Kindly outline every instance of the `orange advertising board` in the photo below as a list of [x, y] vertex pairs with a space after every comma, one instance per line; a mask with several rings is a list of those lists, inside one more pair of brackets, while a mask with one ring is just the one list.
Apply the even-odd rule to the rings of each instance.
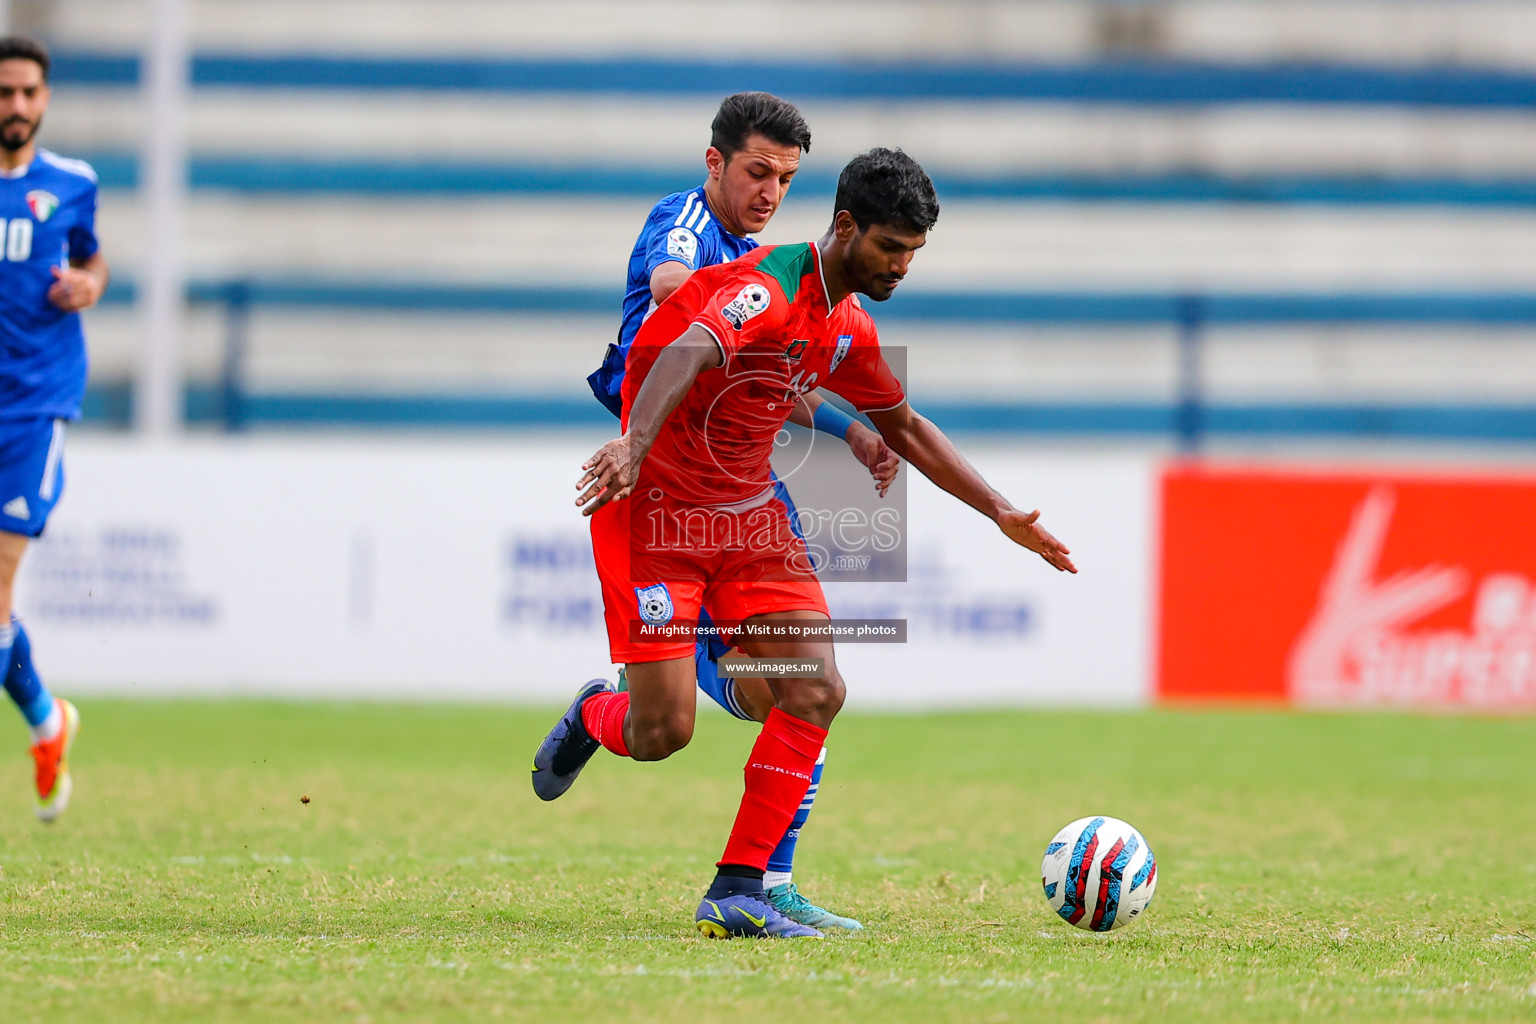
[[1390, 706], [1536, 711], [1536, 479], [1174, 467], [1162, 481], [1157, 692], [1160, 700], [1256, 700], [1322, 707]]

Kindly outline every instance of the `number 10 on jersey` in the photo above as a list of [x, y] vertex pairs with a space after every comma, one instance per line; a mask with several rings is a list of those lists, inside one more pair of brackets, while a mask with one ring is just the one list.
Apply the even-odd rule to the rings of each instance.
[[0, 239], [3, 239], [3, 259], [12, 262], [24, 262], [31, 258], [34, 224], [30, 218], [16, 218], [8, 222], [0, 218]]

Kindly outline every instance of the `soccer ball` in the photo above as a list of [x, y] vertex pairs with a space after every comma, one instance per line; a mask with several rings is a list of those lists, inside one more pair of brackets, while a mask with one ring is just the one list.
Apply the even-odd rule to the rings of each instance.
[[1144, 837], [1128, 823], [1114, 818], [1097, 816], [1078, 819], [1060, 830], [1047, 846], [1042, 866], [1042, 880], [1046, 897], [1056, 913], [1073, 926], [1096, 931], [1106, 931], [1126, 925], [1142, 913], [1153, 898], [1157, 872], [1155, 858]]

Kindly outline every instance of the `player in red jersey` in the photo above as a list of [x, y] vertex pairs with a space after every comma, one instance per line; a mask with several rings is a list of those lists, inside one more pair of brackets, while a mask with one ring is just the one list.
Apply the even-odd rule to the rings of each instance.
[[[609, 345], [600, 369], [587, 378], [598, 400], [619, 420], [623, 414], [622, 387], [630, 345], [644, 322], [699, 268], [728, 262], [759, 247], [751, 233], [763, 230], [781, 205], [811, 140], [810, 129], [797, 107], [765, 92], [741, 92], [724, 98], [711, 125], [709, 149], [705, 155], [708, 177], [703, 185], [667, 196], [653, 207], [629, 257], [623, 321], [615, 344]], [[820, 758], [810, 788], [770, 860], [763, 887], [778, 911], [812, 928], [860, 930], [860, 922], [814, 904], [794, 881], [794, 859], [824, 777], [825, 761]], [[876, 432], [812, 391], [790, 420], [841, 440], [874, 477], [882, 498], [897, 473], [900, 462]], [[699, 690], [734, 717], [761, 725], [775, 703], [766, 679], [719, 672], [720, 660], [733, 652], [716, 636], [698, 641], [695, 651]], [[804, 522], [786, 486], [776, 483], [777, 494], [796, 522]], [[535, 788], [546, 799], [558, 794], [559, 786]], [[709, 629], [707, 606], [701, 623]], [[618, 690], [628, 686], [621, 672]]]
[[855, 158], [840, 175], [832, 227], [819, 242], [759, 249], [730, 264], [698, 270], [643, 326], [631, 349], [624, 386], [623, 433], [584, 464], [577, 502], [590, 517], [613, 660], [625, 663], [630, 689], [618, 694], [599, 681], [585, 687], [535, 755], [535, 774], [564, 792], [599, 745], [634, 760], [662, 760], [690, 742], [695, 717], [693, 639], [689, 626], [707, 602], [717, 624], [735, 628], [734, 644], [751, 656], [821, 662], [820, 675], [772, 680], [775, 703], [745, 766], [745, 792], [715, 880], [698, 909], [695, 922], [705, 935], [819, 936], [777, 912], [761, 893], [766, 861], [807, 790], [814, 764], [845, 693], [830, 639], [764, 636], [765, 630], [826, 622], [829, 612], [804, 544], [790, 528], [767, 475], [774, 441], [802, 395], [817, 386], [839, 394], [868, 416], [893, 449], [939, 486], [992, 519], [1010, 540], [1038, 553], [1057, 570], [1076, 572], [1068, 550], [1038, 523], [1039, 512], [1020, 512], [987, 484], [936, 426], [912, 410], [880, 351], [875, 328], [855, 294], [883, 302], [898, 287], [939, 212], [932, 184], [917, 163], [900, 151], [877, 149]]

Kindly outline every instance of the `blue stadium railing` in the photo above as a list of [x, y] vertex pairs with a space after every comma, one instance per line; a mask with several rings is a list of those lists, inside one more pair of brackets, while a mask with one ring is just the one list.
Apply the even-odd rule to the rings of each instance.
[[[1177, 330], [1179, 359], [1177, 398], [1172, 402], [923, 401], [920, 380], [912, 388], [923, 408], [953, 430], [1008, 433], [1171, 436], [1184, 450], [1196, 450], [1210, 436], [1281, 436], [1536, 442], [1536, 403], [1237, 403], [1209, 401], [1205, 389], [1204, 354], [1206, 333], [1211, 326], [1338, 325], [1536, 327], [1536, 293], [1159, 294], [1155, 293], [907, 293], [883, 304], [877, 315], [883, 321], [1077, 327], [1085, 331], [1108, 326], [1168, 326]], [[371, 310], [449, 315], [468, 313], [617, 316], [618, 295], [608, 289], [292, 280], [234, 280], [193, 284], [188, 301], [221, 307], [226, 328], [221, 379], [187, 389], [189, 419], [238, 431], [253, 426], [478, 427], [611, 426], [611, 419], [577, 381], [559, 395], [252, 392], [245, 371], [251, 314], [258, 308]], [[91, 390], [87, 418], [115, 424], [129, 421], [131, 396], [122, 383]], [[133, 286], [119, 282], [108, 291], [108, 304], [133, 302]]]
[[[940, 168], [932, 176], [943, 199], [1106, 201], [1146, 203], [1260, 203], [1370, 205], [1536, 206], [1536, 178], [1503, 177], [1463, 178], [1403, 174], [1344, 176], [1274, 174], [1226, 176], [1195, 172], [1158, 174], [966, 173]], [[428, 162], [194, 155], [189, 164], [189, 183], [193, 189], [251, 194], [328, 194], [370, 196], [427, 195], [517, 195], [622, 196], [651, 199], [694, 183], [701, 173], [699, 167], [627, 167], [592, 164], [565, 166], [442, 160]], [[138, 186], [138, 162], [133, 154], [106, 152], [94, 154], [71, 153], [93, 164], [105, 189], [130, 189]], [[795, 196], [829, 198], [835, 190], [836, 172], [807, 168], [796, 177]]]
[[[192, 78], [199, 87], [248, 90], [380, 91], [385, 90], [717, 96], [740, 89], [769, 89], [799, 100], [849, 100], [899, 104], [912, 101], [1034, 101], [1100, 105], [1197, 107], [1227, 104], [1337, 104], [1467, 110], [1536, 108], [1536, 75], [1528, 71], [1432, 65], [1413, 67], [1304, 63], [1242, 65], [1184, 61], [1111, 60], [1075, 63], [714, 61], [679, 59], [534, 60], [508, 57], [380, 56], [329, 54], [209, 53], [195, 55]], [[1536, 205], [1536, 178], [1512, 176], [1456, 177], [1404, 174], [1224, 176], [1197, 171], [1168, 173], [939, 175], [942, 195], [955, 198], [1052, 199], [1087, 201], [1491, 205]], [[556, 167], [490, 164], [451, 159], [427, 164], [199, 156], [190, 168], [193, 187], [253, 192], [662, 194], [695, 179], [697, 167], [644, 172], [600, 166]], [[55, 80], [63, 84], [111, 88], [136, 87], [141, 69], [136, 55], [63, 50], [56, 55]], [[130, 187], [137, 176], [131, 154], [106, 153], [95, 160], [108, 186]], [[831, 175], [807, 171], [800, 192], [830, 193]]]
[[[1126, 105], [1203, 105], [1229, 103], [1341, 103], [1367, 105], [1458, 107], [1536, 107], [1536, 75], [1526, 71], [1440, 65], [1409, 67], [1329, 63], [1235, 64], [1124, 59], [1074, 63], [1035, 63], [850, 60], [841, 62], [616, 58], [585, 60], [502, 57], [394, 56], [204, 52], [193, 57], [193, 84], [220, 88], [276, 89], [534, 92], [718, 96], [741, 90], [766, 89], [793, 99], [904, 100], [1025, 100]], [[130, 54], [60, 50], [54, 57], [56, 82], [124, 88], [139, 83], [139, 58]]]

